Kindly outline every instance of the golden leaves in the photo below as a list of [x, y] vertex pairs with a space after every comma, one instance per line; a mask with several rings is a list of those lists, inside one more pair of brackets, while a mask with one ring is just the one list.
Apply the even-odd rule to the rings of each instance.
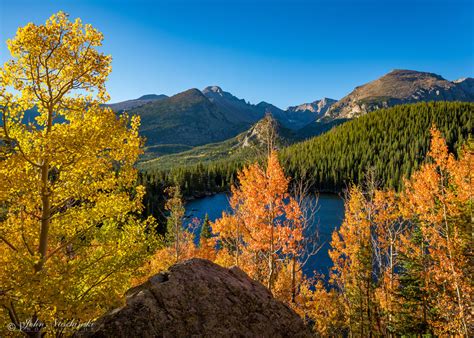
[[[8, 149], [0, 159], [0, 237], [1, 265], [0, 284], [5, 292], [0, 296], [3, 303], [15, 302], [15, 316], [23, 321], [36, 313], [40, 320], [49, 321], [59, 318], [92, 319], [109, 306], [114, 306], [128, 287], [137, 267], [152, 253], [157, 243], [148, 229], [153, 228], [153, 220], [138, 220], [137, 215], [142, 209], [143, 187], [136, 185], [136, 171], [134, 164], [140, 154], [139, 119], [125, 115], [119, 116], [101, 105], [108, 97], [105, 88], [105, 82], [110, 71], [111, 58], [96, 50], [102, 43], [103, 35], [90, 25], [83, 25], [79, 18], [71, 23], [65, 13], [54, 14], [44, 25], [29, 24], [18, 30], [17, 35], [7, 43], [13, 57], [0, 71], [0, 110], [2, 118], [2, 140]], [[38, 111], [35, 121], [24, 122], [24, 111], [34, 107]], [[43, 252], [39, 250], [42, 239], [47, 243]], [[18, 92], [6, 90], [8, 86]]]

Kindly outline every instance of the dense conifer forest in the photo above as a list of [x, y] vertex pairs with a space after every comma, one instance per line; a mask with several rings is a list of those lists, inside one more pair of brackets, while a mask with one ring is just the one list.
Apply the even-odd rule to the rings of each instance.
[[[339, 192], [351, 183], [358, 183], [368, 168], [373, 168], [383, 186], [400, 189], [403, 183], [403, 178], [407, 177], [423, 163], [428, 149], [430, 137], [429, 128], [435, 124], [446, 138], [449, 149], [455, 153], [472, 133], [472, 118], [474, 110], [474, 104], [457, 102], [431, 102], [397, 106], [373, 112], [354, 120], [345, 123], [322, 135], [282, 149], [280, 156], [289, 176], [295, 178], [304, 177], [311, 180], [315, 191], [328, 191]], [[145, 184], [147, 188], [145, 203], [147, 213], [160, 218], [164, 202], [163, 191], [168, 186], [179, 185], [185, 198], [191, 198], [228, 190], [236, 178], [236, 172], [248, 162], [230, 162], [222, 160], [207, 164], [201, 164], [185, 167], [178, 167], [163, 171], [148, 170], [140, 174], [140, 183]]]
[[474, 111], [474, 104], [455, 102], [431, 102], [397, 106], [387, 109], [378, 110], [344, 124], [321, 136], [291, 146], [282, 150], [282, 159], [291, 177], [297, 177], [305, 174], [314, 180], [316, 190], [333, 190], [338, 191], [347, 186], [349, 182], [358, 183], [363, 177], [368, 168], [374, 168], [378, 179], [382, 181], [382, 186], [400, 189], [403, 183], [403, 178], [411, 175], [425, 159], [430, 139], [430, 128], [433, 124], [440, 130], [446, 139], [450, 151], [456, 153], [472, 132], [472, 118]]

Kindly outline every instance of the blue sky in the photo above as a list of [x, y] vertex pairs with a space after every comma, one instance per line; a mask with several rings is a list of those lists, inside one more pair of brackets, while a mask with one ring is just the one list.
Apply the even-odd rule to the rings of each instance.
[[201, 89], [208, 85], [217, 85], [239, 97], [257, 103], [263, 100], [284, 108], [323, 97], [341, 98], [356, 86], [372, 80], [393, 69], [412, 69], [437, 73], [450, 80], [474, 75], [474, 1], [440, 0], [305, 1], [260, 0], [248, 1], [190, 1], [106, 1], [72, 0], [68, 1], [32, 0], [0, 0], [0, 63], [6, 61], [9, 56], [5, 41], [14, 36], [17, 27], [29, 22], [42, 23], [52, 14], [60, 10], [66, 11], [72, 18], [81, 17], [84, 22], [92, 24], [105, 34], [104, 51], [113, 56], [113, 71], [107, 83], [112, 103], [150, 93], [171, 95], [193, 87]]

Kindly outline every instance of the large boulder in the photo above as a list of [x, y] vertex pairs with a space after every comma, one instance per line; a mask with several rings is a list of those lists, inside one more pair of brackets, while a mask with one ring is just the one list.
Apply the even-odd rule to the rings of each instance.
[[93, 327], [78, 333], [79, 337], [226, 337], [232, 336], [249, 337], [306, 337], [310, 335], [301, 318], [285, 304], [275, 299], [267, 288], [247, 276], [243, 271], [236, 267], [227, 269], [206, 260], [195, 258], [172, 266], [169, 270], [152, 277], [145, 283], [129, 290], [127, 294], [126, 305], [110, 312], [96, 321]]

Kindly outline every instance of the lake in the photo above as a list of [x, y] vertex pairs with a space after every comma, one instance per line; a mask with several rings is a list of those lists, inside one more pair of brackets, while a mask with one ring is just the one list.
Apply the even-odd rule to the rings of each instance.
[[[329, 243], [331, 239], [331, 235], [334, 229], [340, 226], [342, 222], [344, 214], [344, 204], [342, 198], [335, 194], [329, 194], [324, 193], [319, 194], [318, 205], [318, 210], [314, 222], [313, 229], [318, 229], [323, 246], [319, 252], [309, 260], [304, 269], [304, 273], [308, 276], [313, 276], [315, 272], [327, 276], [332, 263], [328, 255]], [[210, 220], [213, 221], [221, 216], [223, 211], [230, 211], [230, 208], [227, 194], [222, 193], [190, 201], [186, 203], [186, 217], [188, 221], [194, 218], [204, 219], [206, 212]]]

